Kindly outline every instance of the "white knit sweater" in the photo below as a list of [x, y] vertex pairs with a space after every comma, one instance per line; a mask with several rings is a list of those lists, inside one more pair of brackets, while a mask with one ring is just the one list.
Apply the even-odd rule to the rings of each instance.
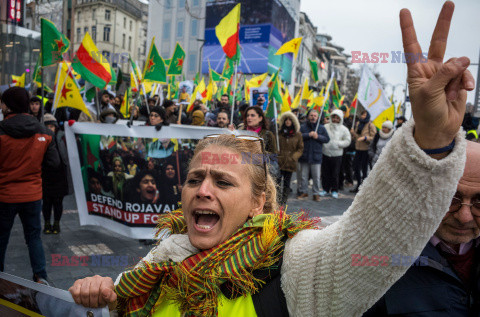
[[413, 119], [397, 131], [383, 151], [375, 167], [363, 184], [352, 205], [337, 222], [320, 231], [306, 230], [299, 233], [286, 244], [282, 269], [282, 288], [286, 296], [290, 316], [359, 316], [377, 301], [407, 270], [409, 266], [352, 266], [352, 254], [360, 254], [364, 256], [390, 256], [399, 254], [418, 257], [447, 211], [464, 168], [466, 143], [462, 132], [457, 133], [455, 149], [443, 160], [435, 160], [426, 155], [417, 145], [413, 137]]
[[[448, 208], [464, 168], [466, 143], [462, 132], [457, 133], [455, 149], [443, 160], [435, 160], [426, 155], [416, 144], [413, 138], [413, 119], [399, 129], [383, 151], [374, 169], [365, 181], [351, 206], [337, 222], [322, 230], [303, 230], [286, 243], [281, 274], [282, 289], [286, 297], [289, 315], [294, 317], [315, 316], [359, 316], [376, 302], [406, 271], [409, 267], [393, 266], [352, 266], [352, 254], [360, 254], [364, 256], [390, 256], [397, 254], [418, 257], [440, 223]], [[143, 260], [150, 262], [161, 262], [169, 259], [179, 262], [198, 251], [190, 243], [187, 235], [171, 235], [154, 248]]]

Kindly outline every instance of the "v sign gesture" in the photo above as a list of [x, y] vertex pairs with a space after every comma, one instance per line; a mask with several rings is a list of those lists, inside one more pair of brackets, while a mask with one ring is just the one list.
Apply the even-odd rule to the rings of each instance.
[[[416, 60], [407, 64], [408, 70], [408, 81], [413, 114], [415, 121], [415, 139], [418, 145], [424, 149], [442, 148], [450, 144], [458, 131], [464, 117], [467, 94], [466, 90], [474, 90], [474, 78], [467, 69], [470, 63], [468, 57], [452, 58], [445, 62], [443, 62], [450, 25], [454, 9], [454, 2], [447, 1], [443, 6], [438, 18], [432, 37], [428, 53], [428, 60], [425, 64]], [[423, 53], [417, 39], [411, 15], [408, 9], [402, 9], [400, 13], [400, 22], [405, 53], [415, 55]], [[445, 156], [437, 154], [437, 159]]]

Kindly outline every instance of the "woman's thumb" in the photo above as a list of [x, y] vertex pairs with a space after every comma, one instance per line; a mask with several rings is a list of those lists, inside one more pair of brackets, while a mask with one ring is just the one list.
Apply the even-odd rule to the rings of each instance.
[[102, 296], [104, 300], [108, 303], [116, 301], [117, 297], [115, 291], [110, 288], [104, 288], [102, 291]]

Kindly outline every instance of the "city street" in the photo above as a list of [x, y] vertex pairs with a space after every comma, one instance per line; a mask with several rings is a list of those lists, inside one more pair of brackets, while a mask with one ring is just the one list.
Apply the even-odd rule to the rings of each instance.
[[[99, 227], [89, 226], [80, 227], [74, 195], [64, 197], [64, 211], [61, 222], [61, 233], [57, 235], [49, 235], [41, 234], [46, 257], [48, 278], [55, 287], [67, 290], [76, 279], [94, 275], [109, 276], [115, 280], [119, 273], [135, 265], [139, 259], [148, 253], [152, 246], [146, 246], [137, 240], [124, 237]], [[306, 211], [311, 217], [321, 217], [323, 225], [327, 225], [335, 221], [351, 204], [354, 196], [346, 190], [339, 193], [339, 199], [334, 199], [327, 197], [318, 202], [313, 201], [311, 193], [308, 199], [300, 200], [296, 199], [296, 181], [292, 180], [292, 187], [293, 191], [288, 201], [287, 212]], [[17, 216], [11, 235], [6, 257], [5, 272], [27, 279], [31, 280], [32, 276], [29, 262], [28, 251], [23, 238], [23, 230], [19, 219]], [[76, 258], [72, 256], [83, 257], [87, 256], [90, 258]]]

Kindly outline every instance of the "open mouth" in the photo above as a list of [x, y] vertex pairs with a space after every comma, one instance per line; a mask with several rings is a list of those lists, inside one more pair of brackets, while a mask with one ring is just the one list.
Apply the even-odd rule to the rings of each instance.
[[205, 210], [196, 210], [195, 212], [194, 210], [195, 225], [196, 229], [201, 232], [207, 232], [211, 230], [218, 222], [220, 218], [220, 216], [214, 212], [213, 211]]

